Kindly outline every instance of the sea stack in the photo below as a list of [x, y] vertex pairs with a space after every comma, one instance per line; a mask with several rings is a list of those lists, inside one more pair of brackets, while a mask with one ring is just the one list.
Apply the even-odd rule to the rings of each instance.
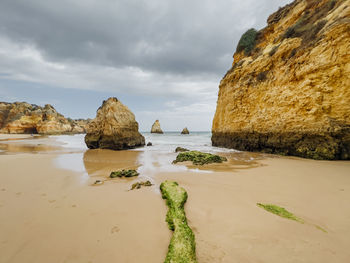
[[100, 148], [104, 149], [121, 150], [144, 146], [145, 144], [145, 140], [138, 130], [138, 123], [136, 122], [134, 114], [116, 98], [112, 97], [107, 100], [103, 101], [102, 106], [97, 111], [96, 118], [90, 122], [87, 128], [87, 133], [85, 137], [85, 142], [88, 148], [93, 149]]
[[267, 27], [259, 31], [250, 28], [243, 36], [237, 47], [232, 66], [220, 83], [217, 106], [212, 128], [212, 142], [213, 146], [298, 156], [307, 158], [332, 160], [339, 159], [350, 160], [350, 58], [349, 53], [350, 33], [350, 10], [349, 1], [335, 1], [323, 0], [317, 1], [297, 0], [280, 9], [269, 17]]
[[151, 131], [151, 133], [154, 133], [163, 134], [163, 130], [162, 132], [160, 125], [159, 120], [156, 120], [152, 126]]
[[186, 126], [182, 131], [181, 134], [189, 134], [189, 131]]

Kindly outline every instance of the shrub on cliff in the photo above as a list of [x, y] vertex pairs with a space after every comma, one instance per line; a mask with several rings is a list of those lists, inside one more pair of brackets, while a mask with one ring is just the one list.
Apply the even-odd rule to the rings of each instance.
[[303, 44], [309, 44], [314, 42], [317, 38], [317, 34], [320, 32], [327, 22], [326, 18], [330, 11], [336, 6], [337, 2], [336, 0], [331, 0], [327, 2], [323, 3], [323, 5], [316, 7], [320, 2], [315, 0], [308, 1], [308, 5], [306, 9], [307, 10], [301, 18], [293, 25], [288, 28], [283, 35], [281, 39], [299, 37], [303, 39]]
[[243, 34], [237, 46], [236, 52], [240, 52], [244, 50], [245, 55], [249, 55], [252, 50], [254, 49], [256, 42], [257, 34], [258, 32], [253, 28], [251, 28]]

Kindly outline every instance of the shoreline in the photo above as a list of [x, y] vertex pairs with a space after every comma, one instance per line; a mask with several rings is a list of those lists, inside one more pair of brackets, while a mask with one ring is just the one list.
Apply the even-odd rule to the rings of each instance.
[[[201, 167], [186, 164], [166, 165], [176, 154], [160, 154], [154, 151], [127, 151], [89, 150], [76, 152], [67, 149], [56, 152], [7, 154], [0, 155], [1, 177], [0, 202], [0, 233], [0, 251], [4, 262], [105, 262], [113, 260], [120, 262], [163, 262], [172, 232], [168, 229], [165, 219], [167, 208], [160, 195], [159, 184], [166, 180], [174, 180], [189, 193], [185, 209], [189, 225], [193, 230], [196, 238], [198, 262], [279, 262], [282, 256], [285, 262], [348, 262], [350, 258], [348, 250], [350, 243], [350, 209], [348, 205], [350, 198], [350, 161], [318, 161], [293, 157], [260, 155], [250, 160], [250, 153], [222, 153], [229, 158], [229, 162]], [[273, 215], [258, 207], [255, 203], [271, 203], [284, 207], [311, 224], [302, 224]], [[140, 178], [122, 179], [107, 179], [110, 171], [127, 167], [139, 168]], [[131, 184], [151, 178], [153, 186], [130, 191]], [[96, 179], [105, 180], [103, 185], [92, 186]], [[54, 138], [47, 138], [47, 144], [57, 144]], [[315, 228], [312, 224], [322, 227], [327, 233]]]

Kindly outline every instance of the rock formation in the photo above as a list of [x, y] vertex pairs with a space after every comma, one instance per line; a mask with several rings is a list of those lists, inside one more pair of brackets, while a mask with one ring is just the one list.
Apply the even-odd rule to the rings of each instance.
[[181, 134], [189, 134], [189, 131], [186, 126], [182, 131]]
[[159, 120], [156, 120], [152, 126], [151, 131], [151, 133], [156, 133], [163, 134], [163, 130], [162, 132], [160, 125]]
[[12, 103], [0, 102], [0, 133], [20, 134], [23, 133], [55, 134], [78, 133], [84, 133], [88, 121], [84, 120], [78, 120], [76, 121], [69, 118], [66, 118], [55, 110], [54, 107], [48, 104], [42, 107], [24, 102], [18, 102]]
[[97, 111], [96, 118], [90, 122], [87, 128], [87, 133], [85, 137], [85, 142], [88, 148], [92, 149], [99, 148], [118, 150], [128, 149], [143, 146], [145, 145], [145, 140], [138, 130], [138, 123], [136, 122], [134, 114], [116, 98], [109, 98], [108, 100], [104, 101], [101, 107]]
[[252, 29], [243, 35], [237, 47], [232, 67], [220, 82], [217, 106], [212, 129], [212, 145], [251, 151], [260, 151], [318, 159], [350, 159], [350, 12], [350, 0], [297, 0], [280, 9], [269, 17], [267, 27], [258, 32]]

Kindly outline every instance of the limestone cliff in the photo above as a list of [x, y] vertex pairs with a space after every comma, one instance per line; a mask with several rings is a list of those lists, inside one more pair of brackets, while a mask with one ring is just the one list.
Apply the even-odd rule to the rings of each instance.
[[154, 133], [163, 134], [163, 132], [160, 126], [160, 124], [159, 120], [156, 120], [152, 126], [151, 129], [151, 133]]
[[78, 120], [76, 121], [69, 118], [66, 118], [55, 110], [54, 107], [48, 104], [42, 107], [24, 102], [18, 102], [12, 103], [0, 102], [0, 133], [8, 133], [12, 134], [27, 133], [52, 134], [75, 133], [84, 133], [88, 121], [84, 120]]
[[93, 149], [100, 148], [107, 149], [120, 150], [138, 147], [145, 145], [145, 138], [138, 132], [138, 123], [136, 122], [134, 114], [116, 98], [109, 98], [108, 100], [104, 101], [101, 107], [97, 111], [96, 118], [90, 122], [87, 128], [87, 133], [85, 137], [85, 142], [88, 148]]
[[259, 31], [251, 30], [243, 35], [237, 47], [232, 67], [226, 74], [220, 83], [217, 106], [212, 129], [212, 145], [251, 151], [260, 151], [298, 156], [317, 159], [350, 159], [350, 0], [297, 0], [280, 9], [269, 17], [267, 27]]

